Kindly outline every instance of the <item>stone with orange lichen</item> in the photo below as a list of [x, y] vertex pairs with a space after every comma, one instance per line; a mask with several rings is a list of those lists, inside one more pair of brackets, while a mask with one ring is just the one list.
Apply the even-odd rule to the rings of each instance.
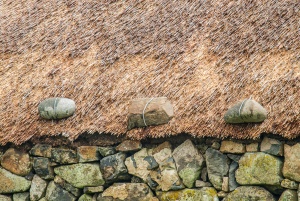
[[134, 140], [125, 140], [116, 147], [116, 150], [122, 152], [137, 151], [141, 149], [142, 147], [142, 145], [140, 141]]
[[18, 150], [14, 148], [11, 148], [7, 150], [2, 157], [1, 164], [2, 167], [11, 172], [17, 175], [24, 176], [26, 176], [30, 172], [32, 168], [32, 164], [30, 158], [28, 154]]
[[99, 161], [100, 159], [100, 154], [97, 146], [81, 146], [77, 148], [77, 154], [79, 161], [80, 162], [84, 162]]

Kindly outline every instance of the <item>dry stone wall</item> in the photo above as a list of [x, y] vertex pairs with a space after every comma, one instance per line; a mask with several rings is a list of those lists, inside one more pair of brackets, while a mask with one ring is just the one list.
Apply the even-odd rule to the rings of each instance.
[[92, 146], [80, 146], [75, 149], [56, 147], [44, 144], [35, 144], [28, 152], [20, 148], [5, 148], [1, 154], [0, 181], [0, 200], [29, 201], [122, 201], [197, 201], [201, 200], [210, 201], [265, 200], [270, 201], [277, 200], [282, 201], [286, 200], [295, 201], [300, 200], [300, 143], [293, 143], [265, 137], [260, 141], [251, 143], [246, 141], [221, 140], [209, 138], [198, 141], [187, 139], [176, 145], [168, 141], [158, 144], [145, 144], [138, 141], [127, 140], [115, 146], [106, 147]]

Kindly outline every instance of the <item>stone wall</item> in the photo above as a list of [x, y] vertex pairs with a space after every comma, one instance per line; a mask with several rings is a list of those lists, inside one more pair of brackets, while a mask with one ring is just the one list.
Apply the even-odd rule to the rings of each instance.
[[74, 148], [53, 147], [45, 144], [37, 144], [29, 148], [15, 147], [2, 147], [0, 174], [0, 201], [10, 200], [19, 201], [29, 200], [36, 201], [76, 201], [110, 201], [114, 200], [137, 201], [196, 201], [203, 200], [207, 201], [265, 200], [269, 201], [276, 200], [286, 200], [297, 201], [300, 197], [299, 183], [300, 179], [300, 143], [293, 143], [264, 136], [262, 140], [253, 142], [243, 141], [220, 140], [212, 138], [200, 139], [187, 139], [177, 144], [170, 141], [166, 141], [159, 144], [126, 140], [116, 146], [105, 147], [95, 146], [81, 146]]

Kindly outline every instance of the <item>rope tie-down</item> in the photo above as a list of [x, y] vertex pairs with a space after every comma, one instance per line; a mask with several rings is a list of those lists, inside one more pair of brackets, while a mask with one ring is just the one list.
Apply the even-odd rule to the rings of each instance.
[[147, 126], [145, 118], [145, 111], [150, 102], [155, 98], [153, 96], [146, 104], [143, 110], [143, 111], [142, 115], [144, 124], [147, 128]]
[[247, 100], [251, 100], [252, 98], [251, 96], [249, 99], [245, 99], [242, 103], [239, 109], [239, 116], [242, 120], [243, 118], [241, 115], [241, 110], [244, 104]]

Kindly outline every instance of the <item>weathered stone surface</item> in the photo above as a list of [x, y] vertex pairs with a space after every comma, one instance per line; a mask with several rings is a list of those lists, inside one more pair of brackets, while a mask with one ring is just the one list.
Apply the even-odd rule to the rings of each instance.
[[30, 192], [30, 200], [33, 201], [38, 201], [40, 199], [45, 196], [47, 186], [47, 182], [41, 178], [37, 175], [34, 175], [31, 185]]
[[259, 200], [266, 201], [274, 201], [276, 200], [270, 192], [261, 187], [251, 186], [241, 186], [237, 188], [234, 191], [229, 193], [223, 200], [224, 201], [236, 201], [240, 200], [247, 201]]
[[246, 145], [246, 152], [258, 152], [259, 150], [259, 143], [255, 143], [257, 142], [249, 144]]
[[229, 160], [226, 155], [223, 154], [217, 150], [210, 148], [209, 147], [206, 151], [206, 160], [208, 175], [210, 181], [217, 190], [221, 190], [222, 188], [223, 177], [228, 173], [229, 167]]
[[298, 143], [293, 146], [290, 146], [286, 144], [284, 146], [284, 164], [282, 172], [284, 176], [285, 177], [291, 180], [293, 180], [299, 182], [300, 182], [300, 159], [299, 161], [300, 155], [300, 143]]
[[23, 177], [26, 179], [30, 181], [32, 181], [33, 177], [35, 175], [32, 170], [31, 172], [28, 172], [30, 173]]
[[103, 185], [105, 182], [102, 177], [102, 176], [99, 165], [98, 164], [82, 163], [78, 163], [80, 164], [67, 165], [54, 168], [54, 172], [69, 183], [78, 188], [82, 188], [86, 186], [96, 186]]
[[44, 157], [51, 158], [51, 153], [52, 147], [51, 145], [43, 144], [37, 144], [28, 152], [32, 155], [35, 156], [39, 156]]
[[241, 154], [245, 153], [246, 149], [244, 144], [232, 141], [226, 140], [227, 141], [222, 141], [221, 143], [220, 152], [224, 153]]
[[256, 152], [254, 153], [246, 153], [239, 161], [239, 167], [236, 172], [236, 179], [239, 184], [244, 185], [280, 185], [283, 178], [281, 172], [282, 166], [282, 162], [280, 158], [261, 152]]
[[209, 149], [209, 146], [203, 143], [197, 145], [196, 146], [201, 154], [204, 155], [207, 149], [208, 147]]
[[81, 146], [77, 148], [77, 155], [80, 163], [81, 162], [86, 162], [99, 161], [100, 159], [100, 154], [97, 146]]
[[32, 164], [29, 156], [27, 153], [20, 151], [14, 148], [9, 148], [3, 155], [1, 161], [1, 166], [7, 170], [17, 175], [22, 176], [28, 175], [32, 168]]
[[229, 178], [227, 177], [223, 177], [222, 187], [222, 191], [227, 192], [229, 191]]
[[149, 163], [149, 164], [147, 168], [149, 170], [155, 169], [159, 167], [159, 164], [158, 164], [153, 156], [147, 156], [143, 159]]
[[115, 148], [113, 147], [98, 147], [99, 153], [104, 157], [115, 154], [116, 152]]
[[60, 187], [74, 195], [74, 196], [78, 197], [80, 196], [82, 192], [81, 189], [75, 187], [70, 184], [66, 181], [64, 180], [60, 177], [56, 175], [54, 179], [55, 184], [59, 185]]
[[177, 190], [185, 188], [181, 181], [177, 172], [175, 162], [173, 158], [171, 157], [170, 157], [159, 163], [160, 169], [160, 174], [157, 174], [157, 172], [153, 171], [150, 172], [151, 178], [153, 180], [159, 184], [159, 186], [155, 189], [159, 190], [161, 189], [162, 191]]
[[104, 191], [104, 187], [102, 186], [97, 186], [95, 187], [84, 187], [84, 193], [89, 194], [97, 193], [102, 192]]
[[127, 171], [127, 169], [124, 162], [126, 158], [126, 154], [122, 153], [116, 153], [118, 154], [111, 155], [103, 158], [100, 162], [100, 169], [106, 182], [110, 183], [115, 181], [119, 181], [131, 179]]
[[0, 193], [12, 193], [23, 192], [27, 191], [30, 187], [31, 186], [31, 182], [20, 176], [13, 174], [10, 172], [0, 167]]
[[93, 197], [90, 195], [84, 194], [81, 196], [80, 197], [78, 200], [79, 201], [93, 201]]
[[[166, 97], [159, 97], [151, 100], [151, 98], [133, 99], [135, 100], [130, 101], [129, 105], [128, 116], [128, 130], [135, 128], [165, 124], [169, 122], [174, 115], [172, 104], [170, 102]], [[143, 117], [143, 110], [144, 112], [144, 120]]]
[[219, 198], [223, 198], [227, 196], [228, 194], [228, 193], [223, 191], [219, 191], [217, 194], [217, 195]]
[[238, 168], [238, 163], [234, 161], [232, 161], [231, 165], [230, 163], [229, 172], [229, 191], [232, 191], [236, 189], [239, 185], [236, 181], [235, 174], [235, 172]]
[[200, 174], [200, 178], [204, 181], [206, 181], [204, 182], [208, 181], [208, 175], [207, 168], [205, 167], [203, 168], [202, 169]]
[[143, 159], [146, 157], [151, 156], [151, 150], [149, 150], [145, 148], [143, 148], [143, 149], [137, 152], [133, 155], [130, 157], [126, 158], [125, 163], [126, 166], [129, 174], [134, 175], [138, 177], [144, 179], [142, 180], [147, 181], [148, 175], [150, 174], [150, 170], [148, 170], [149, 163], [145, 160]]
[[298, 187], [298, 183], [294, 181], [287, 179], [283, 179], [281, 183], [281, 186], [288, 189], [297, 189]]
[[78, 161], [78, 159], [76, 151], [69, 149], [53, 148], [51, 151], [51, 157], [53, 161], [62, 164], [70, 164], [77, 163]]
[[154, 198], [153, 194], [149, 187], [145, 184], [141, 183], [114, 183], [113, 185], [109, 187], [102, 193], [102, 197], [110, 197], [114, 199], [112, 200], [132, 201], [136, 200], [143, 201], [158, 200]]
[[69, 117], [73, 115], [74, 113], [76, 108], [75, 103], [73, 100], [66, 98], [61, 98], [57, 97], [59, 98], [50, 98], [46, 99], [39, 104], [38, 109], [40, 116], [45, 119], [60, 119]]
[[45, 199], [46, 197], [47, 201], [75, 201], [76, 199], [76, 197], [71, 194], [67, 191], [63, 189], [58, 185], [53, 182], [55, 181], [51, 181], [48, 186], [46, 192], [46, 194]]
[[177, 170], [177, 171], [185, 186], [189, 188], [193, 187], [195, 182], [199, 176], [204, 162], [203, 156], [200, 154], [198, 150], [194, 145], [191, 140], [188, 139], [183, 143], [176, 148], [174, 150], [172, 154], [176, 164]]
[[153, 153], [151, 154], [155, 154], [158, 153], [164, 149], [167, 148], [165, 149], [172, 150], [172, 146], [170, 142], [168, 141], [167, 141], [163, 142], [163, 143], [158, 145], [157, 147], [153, 148]]
[[181, 181], [177, 172], [176, 165], [174, 160], [172, 156], [172, 151], [168, 144], [163, 144], [156, 149], [156, 153], [152, 154], [155, 160], [159, 165], [159, 170], [157, 171], [151, 171], [150, 173], [152, 181], [153, 179], [156, 183], [160, 184], [156, 187], [156, 190], [160, 190], [160, 189], [164, 191], [173, 190], [178, 190], [184, 188], [184, 186]]
[[209, 187], [204, 187], [200, 189], [186, 189], [177, 191], [161, 192], [160, 191], [156, 192], [157, 196], [158, 197], [160, 201], [205, 201], [219, 201], [219, 199], [217, 195], [217, 191], [213, 188]]
[[209, 182], [205, 182], [200, 180], [196, 180], [195, 183], [195, 187], [198, 188], [206, 187], [210, 187], [213, 185]]
[[0, 200], [3, 201], [12, 201], [12, 198], [9, 196], [4, 195], [0, 195]]
[[142, 146], [141, 142], [136, 140], [125, 140], [116, 147], [116, 150], [120, 152], [125, 152], [136, 151], [141, 150]]
[[283, 143], [278, 140], [266, 137], [265, 136], [261, 143], [260, 148], [261, 151], [267, 153], [271, 154], [272, 155], [283, 156]]
[[219, 150], [221, 146], [219, 142], [216, 141], [212, 143], [211, 148], [218, 150]]
[[[158, 152], [152, 155], [152, 150], [144, 148], [130, 157], [126, 159], [125, 163], [130, 174], [142, 178], [151, 188], [159, 190], [163, 188], [163, 191], [171, 190], [176, 190], [184, 188], [179, 177], [177, 172], [175, 163], [172, 157], [172, 150], [169, 148], [163, 148]], [[160, 167], [154, 170], [149, 169], [149, 160], [146, 158], [153, 157]]]
[[234, 161], [238, 163], [238, 162], [242, 156], [243, 155], [231, 154], [227, 154], [227, 157]]
[[33, 159], [33, 167], [37, 175], [38, 174], [41, 178], [46, 179], [53, 179], [54, 177], [54, 172], [52, 166], [51, 168], [51, 164], [50, 159], [42, 157], [37, 157]]
[[13, 194], [13, 201], [30, 201], [30, 197], [28, 192], [23, 192], [25, 193], [17, 193]]
[[245, 99], [232, 107], [228, 109], [224, 116], [224, 119], [226, 123], [252, 123], [263, 122], [267, 117], [267, 111], [260, 104], [255, 101], [251, 99]]
[[298, 198], [297, 191], [288, 189], [289, 190], [285, 190], [281, 195], [278, 201], [298, 201]]

